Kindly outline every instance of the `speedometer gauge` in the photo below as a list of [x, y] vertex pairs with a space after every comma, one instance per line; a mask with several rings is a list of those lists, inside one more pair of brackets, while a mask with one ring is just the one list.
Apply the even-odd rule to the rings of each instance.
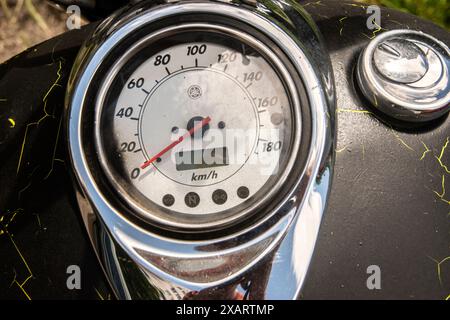
[[259, 40], [229, 28], [188, 24], [165, 29], [147, 37], [128, 50], [112, 68], [102, 87], [100, 98], [97, 103], [96, 140], [101, 165], [109, 180], [119, 191], [123, 198], [142, 217], [171, 225], [197, 226], [203, 224], [211, 226], [234, 220], [266, 202], [278, 190], [296, 149], [293, 145], [294, 131], [299, 129], [300, 122], [292, 104], [288, 74], [278, 57]]
[[[87, 230], [107, 273], [120, 297], [130, 297], [185, 298], [189, 296], [225, 298], [224, 294], [239, 292], [250, 284], [257, 294], [249, 298], [296, 297], [308, 267], [329, 190], [334, 107], [334, 94], [329, 59], [314, 28], [299, 11], [300, 7], [278, 2], [195, 1], [143, 2], [118, 12], [97, 26], [90, 39], [86, 41], [75, 62], [68, 88], [68, 131], [70, 154], [81, 191], [77, 196]], [[263, 292], [270, 287], [273, 293], [267, 295]]]

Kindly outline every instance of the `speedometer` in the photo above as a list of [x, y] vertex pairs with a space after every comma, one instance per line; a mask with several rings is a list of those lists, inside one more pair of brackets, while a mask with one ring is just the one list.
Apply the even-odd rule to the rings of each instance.
[[295, 110], [291, 97], [292, 80], [280, 59], [260, 40], [232, 29], [213, 25], [186, 24], [164, 29], [146, 37], [131, 48], [113, 65], [102, 87], [96, 110], [96, 144], [102, 168], [123, 199], [143, 218], [168, 225], [185, 227], [214, 226], [228, 223], [246, 215], [265, 203], [276, 193], [293, 163], [289, 160], [296, 156], [300, 128], [299, 113]]
[[249, 298], [295, 297], [308, 267], [330, 186], [334, 99], [331, 65], [314, 26], [298, 11], [301, 7], [279, 2], [172, 1], [163, 3], [144, 1], [118, 12], [97, 26], [75, 61], [68, 87], [68, 135], [71, 159], [80, 188], [77, 198], [85, 225], [111, 282], [115, 285], [119, 297], [186, 298], [190, 296], [224, 297], [249, 286], [255, 290]]

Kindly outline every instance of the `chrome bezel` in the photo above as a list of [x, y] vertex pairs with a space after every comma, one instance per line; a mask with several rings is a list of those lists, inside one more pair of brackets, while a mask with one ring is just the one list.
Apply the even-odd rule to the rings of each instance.
[[[217, 288], [227, 288], [239, 283], [245, 276], [267, 267], [268, 272], [256, 285], [255, 289], [260, 299], [292, 299], [296, 298], [305, 279], [316, 241], [331, 182], [334, 126], [334, 85], [329, 57], [323, 47], [317, 29], [301, 8], [293, 3], [273, 0], [272, 4], [287, 15], [282, 17], [265, 6], [209, 1], [182, 2], [161, 5], [145, 2], [112, 16], [100, 24], [80, 52], [72, 71], [66, 98], [69, 148], [71, 158], [80, 191], [77, 198], [87, 231], [115, 293], [120, 298], [142, 297], [151, 292], [153, 298], [166, 299], [173, 297], [169, 291], [198, 292], [211, 290], [213, 294]], [[176, 239], [159, 234], [145, 228], [126, 218], [102, 195], [89, 169], [81, 137], [82, 113], [86, 91], [98, 66], [104, 59], [110, 47], [143, 25], [162, 18], [183, 14], [209, 14], [224, 15], [258, 29], [278, 45], [289, 58], [300, 76], [307, 91], [311, 115], [311, 131], [310, 146], [305, 166], [300, 175], [292, 177], [295, 181], [282, 200], [274, 205], [271, 213], [251, 226], [220, 237], [200, 240]], [[302, 32], [292, 31], [292, 24], [286, 21], [286, 16], [295, 17], [298, 25], [303, 27]], [[134, 264], [133, 272], [122, 264], [124, 257]], [[312, 41], [303, 42], [299, 35], [310, 35]], [[236, 263], [229, 265], [230, 260]]]
[[[133, 44], [120, 58], [112, 64], [100, 87], [96, 100], [95, 115], [95, 143], [101, 166], [113, 188], [117, 191], [117, 195], [131, 207], [133, 212], [147, 221], [163, 228], [167, 227], [179, 231], [198, 231], [202, 230], [209, 231], [215, 230], [232, 225], [250, 216], [263, 211], [265, 207], [269, 202], [282, 188], [291, 172], [298, 155], [301, 142], [301, 105], [297, 88], [287, 68], [276, 54], [260, 40], [240, 30], [227, 26], [221, 25], [213, 21], [207, 23], [184, 23], [163, 28], [146, 36]], [[187, 215], [160, 208], [156, 205], [149, 207], [144, 207], [132, 198], [114, 176], [107, 159], [101, 137], [101, 116], [104, 104], [111, 85], [119, 71], [133, 56], [150, 43], [185, 30], [205, 31], [221, 33], [246, 43], [260, 51], [269, 59], [268, 63], [272, 65], [272, 68], [276, 68], [276, 72], [284, 83], [290, 100], [290, 111], [292, 123], [291, 141], [286, 151], [288, 155], [287, 161], [280, 174], [277, 174], [277, 179], [268, 193], [256, 192], [262, 196], [249, 206], [239, 205], [229, 210], [208, 215], [209, 220], [203, 215]]]

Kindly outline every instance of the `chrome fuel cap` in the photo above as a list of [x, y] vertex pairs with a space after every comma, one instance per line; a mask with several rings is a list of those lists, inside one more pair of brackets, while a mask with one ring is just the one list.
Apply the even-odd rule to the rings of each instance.
[[450, 110], [450, 50], [445, 44], [431, 36], [421, 32], [408, 30], [395, 30], [384, 33], [371, 41], [361, 54], [358, 64], [357, 77], [360, 88], [367, 99], [373, 103], [376, 108], [390, 116], [404, 121], [423, 122], [438, 118]]

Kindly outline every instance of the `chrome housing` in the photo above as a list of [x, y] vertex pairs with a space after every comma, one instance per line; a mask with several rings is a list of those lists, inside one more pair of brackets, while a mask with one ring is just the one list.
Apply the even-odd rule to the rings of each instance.
[[[79, 53], [70, 79], [66, 102], [67, 108], [67, 125], [70, 153], [79, 188], [77, 198], [84, 223], [105, 272], [118, 298], [185, 299], [193, 298], [226, 299], [296, 299], [305, 278], [313, 251], [331, 183], [334, 124], [334, 87], [330, 62], [315, 26], [299, 5], [293, 2], [265, 1], [261, 3], [230, 3], [207, 1], [188, 1], [157, 5], [145, 2], [119, 12], [102, 22]], [[178, 237], [148, 228], [127, 217], [100, 189], [85, 153], [81, 135], [86, 94], [97, 69], [112, 48], [128, 35], [145, 25], [162, 18], [182, 14], [196, 14], [200, 13], [222, 15], [235, 19], [261, 31], [279, 46], [291, 61], [305, 86], [309, 102], [311, 118], [311, 130], [310, 146], [305, 165], [297, 176], [291, 177], [293, 181], [280, 201], [274, 204], [269, 214], [247, 226], [218, 235], [191, 240], [187, 237]]]
[[398, 29], [386, 32], [372, 40], [362, 52], [359, 59], [357, 71], [357, 80], [365, 97], [372, 102], [375, 108], [392, 117], [403, 121], [418, 122], [427, 122], [439, 118], [450, 111], [450, 50], [444, 43], [429, 35], [418, 31]]

